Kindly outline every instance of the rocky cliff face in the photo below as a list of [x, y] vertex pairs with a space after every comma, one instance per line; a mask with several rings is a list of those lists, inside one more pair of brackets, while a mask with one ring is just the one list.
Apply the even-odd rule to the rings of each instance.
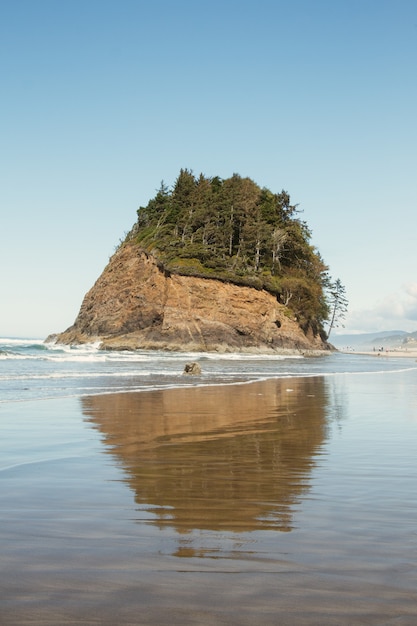
[[267, 292], [220, 282], [221, 281], [169, 274], [159, 267], [154, 257], [146, 254], [135, 243], [126, 243], [116, 252], [95, 284], [85, 297], [74, 325], [56, 337], [57, 342], [69, 344], [100, 341], [102, 349], [162, 349], [186, 351], [235, 351], [284, 352], [288, 350], [310, 351], [329, 349], [318, 337], [306, 336], [295, 321], [288, 316], [288, 309], [277, 302], [276, 298]]

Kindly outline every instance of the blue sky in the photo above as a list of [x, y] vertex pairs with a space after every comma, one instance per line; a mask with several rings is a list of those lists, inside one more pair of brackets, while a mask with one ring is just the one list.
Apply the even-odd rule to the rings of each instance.
[[172, 186], [181, 167], [225, 178], [237, 172], [276, 192], [286, 189], [313, 231], [313, 242], [329, 266], [331, 275], [344, 283], [350, 305], [345, 331], [417, 330], [417, 2], [413, 0], [235, 0], [212, 1], [72, 0], [66, 3], [53, 0], [0, 0], [1, 244], [0, 248], [1, 280], [0, 335], [43, 337], [72, 325], [85, 293], [95, 282], [118, 243], [136, 220], [136, 209], [154, 195], [162, 180]]

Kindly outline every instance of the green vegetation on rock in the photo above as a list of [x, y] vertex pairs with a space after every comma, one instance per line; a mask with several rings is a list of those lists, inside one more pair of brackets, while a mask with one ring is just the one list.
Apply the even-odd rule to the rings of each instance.
[[266, 290], [276, 296], [279, 302], [285, 305], [306, 333], [310, 331], [325, 337], [323, 324], [329, 315], [329, 305], [325, 294], [330, 282], [326, 266], [317, 250], [310, 243], [311, 233], [306, 223], [300, 219], [297, 205], [293, 205], [287, 192], [274, 193], [266, 188], [260, 188], [253, 180], [235, 174], [228, 179], [208, 178], [203, 175], [196, 177], [187, 169], [182, 168], [172, 189], [167, 188], [163, 182], [153, 199], [144, 207], [139, 208], [137, 222], [128, 236], [129, 241], [133, 239], [146, 251], [154, 256], [167, 272], [214, 279]]

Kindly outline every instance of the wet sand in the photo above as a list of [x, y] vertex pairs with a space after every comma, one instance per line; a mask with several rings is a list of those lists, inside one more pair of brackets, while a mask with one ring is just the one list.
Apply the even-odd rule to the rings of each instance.
[[394, 348], [390, 349], [370, 351], [348, 350], [338, 350], [347, 354], [354, 354], [381, 357], [411, 358], [412, 359], [417, 360], [417, 349], [406, 349]]
[[[3, 426], [1, 514], [0, 625], [108, 624], [295, 625], [417, 624], [417, 573], [413, 451], [415, 401], [398, 393], [415, 381], [412, 377], [380, 380], [381, 376], [338, 381], [321, 378], [293, 379], [224, 387], [186, 389], [22, 403], [4, 406], [0, 414]], [[398, 412], [394, 433], [404, 429], [404, 441], [397, 435], [399, 450], [389, 457], [392, 444], [389, 416], [395, 406]], [[377, 419], [381, 430], [367, 441]]]

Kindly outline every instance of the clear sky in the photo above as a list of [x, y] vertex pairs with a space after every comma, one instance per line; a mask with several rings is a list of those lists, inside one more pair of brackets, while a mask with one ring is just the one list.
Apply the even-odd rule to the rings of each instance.
[[342, 279], [351, 308], [344, 332], [399, 329], [417, 331], [417, 0], [158, 0], [13, 0], [0, 0], [0, 134], [1, 280], [0, 335], [43, 337], [72, 325], [83, 298], [103, 270], [116, 245], [136, 220], [136, 209], [153, 197], [162, 180], [172, 186], [181, 167], [210, 176], [230, 177], [235, 171], [276, 192], [287, 190], [313, 232], [312, 243], [319, 249], [333, 277]]

